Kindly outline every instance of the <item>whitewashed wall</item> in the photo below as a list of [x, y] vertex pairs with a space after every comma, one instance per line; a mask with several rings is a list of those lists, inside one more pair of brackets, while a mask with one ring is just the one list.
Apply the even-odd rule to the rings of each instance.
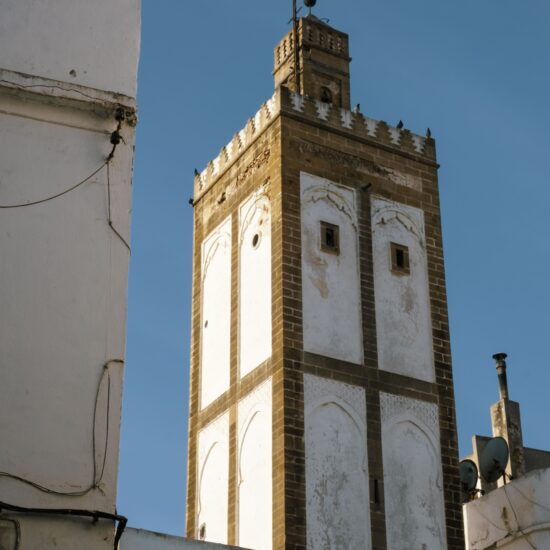
[[467, 550], [483, 550], [495, 548], [504, 548], [508, 550], [528, 550], [535, 548], [540, 550], [550, 548], [550, 468], [532, 471], [523, 477], [515, 480], [463, 506], [466, 543]]
[[272, 492], [272, 382], [270, 378], [255, 389], [239, 402], [237, 435], [238, 439], [238, 536], [238, 546], [255, 550], [270, 550], [272, 546], [272, 515], [273, 511]]
[[443, 486], [440, 448], [438, 410], [437, 405], [381, 392], [382, 441], [387, 538], [388, 550], [409, 550], [414, 547], [423, 550], [443, 550], [447, 547], [445, 526]]
[[330, 548], [371, 549], [366, 418], [366, 399], [364, 389], [346, 384], [304, 374], [306, 480], [307, 547], [312, 550]]
[[204, 540], [220, 543], [226, 543], [228, 534], [228, 494], [229, 472], [229, 413], [227, 412], [199, 432], [198, 441], [198, 487], [197, 520], [198, 531], [195, 536], [200, 539], [200, 530], [204, 527], [205, 535]]
[[135, 97], [137, 85], [137, 70], [140, 40], [140, 0], [58, 0], [45, 2], [38, 0], [0, 0], [0, 37], [2, 57], [0, 61], [1, 68], [19, 72], [123, 94]]
[[240, 306], [239, 333], [240, 375], [243, 377], [272, 355], [272, 329], [271, 248], [271, 205], [264, 186], [242, 204], [239, 211], [240, 232], [239, 237], [240, 262], [239, 271], [239, 294]]
[[[360, 288], [358, 254], [357, 213], [355, 192], [351, 189], [312, 175], [301, 173], [302, 257], [303, 319], [304, 349], [310, 352], [359, 364], [363, 362]], [[321, 220], [340, 227], [340, 253], [336, 255], [321, 250]]]
[[[424, 222], [423, 212], [415, 208], [373, 196], [372, 201], [372, 230], [375, 298], [378, 353], [380, 369], [428, 381], [435, 381], [433, 357], [432, 335]], [[391, 270], [390, 242], [407, 246], [409, 250], [410, 274], [398, 274]]]
[[134, 528], [127, 528], [125, 531], [121, 541], [121, 550], [232, 550], [238, 550], [233, 546], [229, 546], [177, 537]]
[[[0, 476], [0, 501], [25, 507], [86, 509], [114, 513], [116, 498], [129, 256], [132, 165], [135, 127], [125, 122], [120, 130], [125, 142], [120, 144], [110, 165], [110, 194], [105, 161], [112, 147], [109, 138], [116, 125], [115, 108], [122, 104], [130, 114], [135, 107], [136, 74], [139, 49], [140, 6], [137, 0], [108, 1], [66, 0], [39, 2], [33, 0], [0, 0], [0, 205], [25, 204], [57, 195], [89, 177], [85, 183], [66, 194], [39, 204], [0, 211], [0, 470], [61, 494], [52, 494], [5, 475]], [[96, 549], [113, 548], [114, 522], [19, 514], [22, 548]]]
[[229, 388], [230, 380], [230, 340], [231, 318], [231, 218], [229, 217], [204, 240], [202, 246], [202, 296], [201, 331], [201, 407], [206, 407]]

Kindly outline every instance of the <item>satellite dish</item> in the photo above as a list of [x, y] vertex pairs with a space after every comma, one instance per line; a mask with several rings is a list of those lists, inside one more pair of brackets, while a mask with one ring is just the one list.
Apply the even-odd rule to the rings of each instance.
[[505, 474], [505, 470], [509, 459], [509, 450], [507, 442], [501, 437], [495, 437], [488, 442], [481, 454], [479, 462], [480, 466], [480, 472], [482, 477], [486, 482], [491, 483], [495, 482]]
[[478, 478], [478, 469], [476, 464], [471, 460], [467, 459], [460, 462], [459, 466], [460, 480], [463, 491], [467, 493], [470, 493], [476, 489]]

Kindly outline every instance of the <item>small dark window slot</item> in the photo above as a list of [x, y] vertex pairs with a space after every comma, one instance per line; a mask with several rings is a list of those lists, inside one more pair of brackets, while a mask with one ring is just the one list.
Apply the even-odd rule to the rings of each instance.
[[394, 273], [404, 275], [410, 274], [409, 251], [407, 246], [394, 243], [390, 243], [391, 269]]
[[339, 226], [322, 221], [320, 222], [321, 238], [321, 249], [322, 251], [334, 254], [339, 254], [340, 249]]

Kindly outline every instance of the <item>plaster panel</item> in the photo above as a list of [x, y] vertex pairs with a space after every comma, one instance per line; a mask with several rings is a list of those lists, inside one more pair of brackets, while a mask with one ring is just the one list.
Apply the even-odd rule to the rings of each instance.
[[229, 388], [230, 376], [230, 333], [231, 311], [231, 218], [229, 217], [204, 240], [202, 247], [202, 301], [201, 324], [201, 404], [203, 408], [212, 402]]
[[437, 405], [381, 392], [382, 442], [387, 541], [389, 550], [408, 550], [413, 547], [425, 550], [443, 550], [447, 548], [445, 529], [444, 502], [439, 432], [438, 409]]
[[463, 506], [466, 541], [466, 550], [480, 550], [502, 548], [507, 550], [542, 549], [550, 548], [550, 468], [533, 471], [522, 477], [512, 481]]
[[0, 0], [0, 50], [2, 54], [2, 68], [64, 82], [69, 88], [72, 83], [124, 94], [133, 98], [136, 94], [136, 78], [140, 41], [140, 0], [92, 0], [56, 0], [52, 3], [38, 0]]
[[[32, 202], [56, 195], [96, 172], [94, 176], [74, 190], [55, 199], [26, 207], [1, 209], [0, 218], [0, 362], [2, 373], [0, 387], [0, 471], [18, 476], [63, 493], [85, 490], [93, 484], [94, 458], [99, 469], [105, 457], [101, 489], [93, 489], [78, 500], [81, 508], [115, 511], [119, 433], [125, 334], [127, 278], [129, 250], [108, 224], [107, 168], [101, 168], [110, 150], [109, 135], [114, 121], [54, 104], [0, 97], [0, 204], [4, 206]], [[113, 227], [129, 242], [131, 183], [134, 129], [124, 126], [125, 143], [121, 143], [110, 166], [111, 212]], [[25, 502], [37, 507], [71, 507], [75, 498], [61, 496], [53, 497], [11, 478], [1, 476], [0, 481], [2, 500], [9, 502]], [[79, 128], [56, 123], [64, 117], [79, 121]], [[119, 360], [109, 365], [110, 382], [102, 377], [107, 359]], [[107, 409], [109, 414], [108, 446], [105, 452]], [[92, 435], [96, 429], [96, 457], [93, 456]], [[14, 113], [26, 111], [33, 113], [33, 118]], [[99, 390], [98, 405], [94, 423], [95, 400]]]
[[324, 548], [345, 549], [371, 549], [366, 419], [365, 389], [338, 382], [304, 374], [306, 480], [307, 547], [313, 550]]
[[228, 531], [228, 493], [229, 471], [229, 412], [227, 412], [199, 432], [198, 441], [198, 474], [199, 485], [198, 489], [197, 520], [198, 531], [195, 535], [197, 539], [226, 544]]
[[[378, 354], [380, 369], [432, 382], [435, 378], [433, 358], [432, 336], [426, 248], [423, 211], [398, 203], [379, 198], [372, 197], [372, 225], [373, 259], [376, 317]], [[400, 273], [392, 270], [390, 247], [391, 242], [408, 247], [410, 268], [408, 274]]]
[[268, 550], [272, 548], [272, 391], [272, 382], [270, 378], [238, 403], [238, 543], [241, 547], [259, 550]]
[[[302, 256], [303, 328], [304, 350], [358, 364], [362, 363], [363, 359], [359, 280], [356, 200], [354, 190], [305, 173], [301, 173]], [[339, 227], [339, 253], [334, 253], [321, 250], [321, 222], [332, 224]]]
[[239, 241], [240, 261], [239, 293], [240, 301], [239, 340], [240, 375], [244, 376], [272, 355], [272, 322], [271, 255], [271, 205], [264, 186], [242, 204], [239, 211], [240, 225]]

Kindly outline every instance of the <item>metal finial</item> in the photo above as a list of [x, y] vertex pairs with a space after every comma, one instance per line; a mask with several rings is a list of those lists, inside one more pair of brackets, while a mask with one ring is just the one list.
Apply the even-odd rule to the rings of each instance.
[[304, 3], [307, 8], [309, 8], [309, 14], [310, 16], [312, 12], [312, 8], [316, 5], [316, 0], [304, 0]]
[[507, 357], [507, 353], [498, 353], [493, 355], [493, 358], [496, 362], [496, 367], [498, 376], [499, 384], [499, 388], [500, 398], [505, 400], [509, 399], [506, 371], [507, 366], [505, 360]]

